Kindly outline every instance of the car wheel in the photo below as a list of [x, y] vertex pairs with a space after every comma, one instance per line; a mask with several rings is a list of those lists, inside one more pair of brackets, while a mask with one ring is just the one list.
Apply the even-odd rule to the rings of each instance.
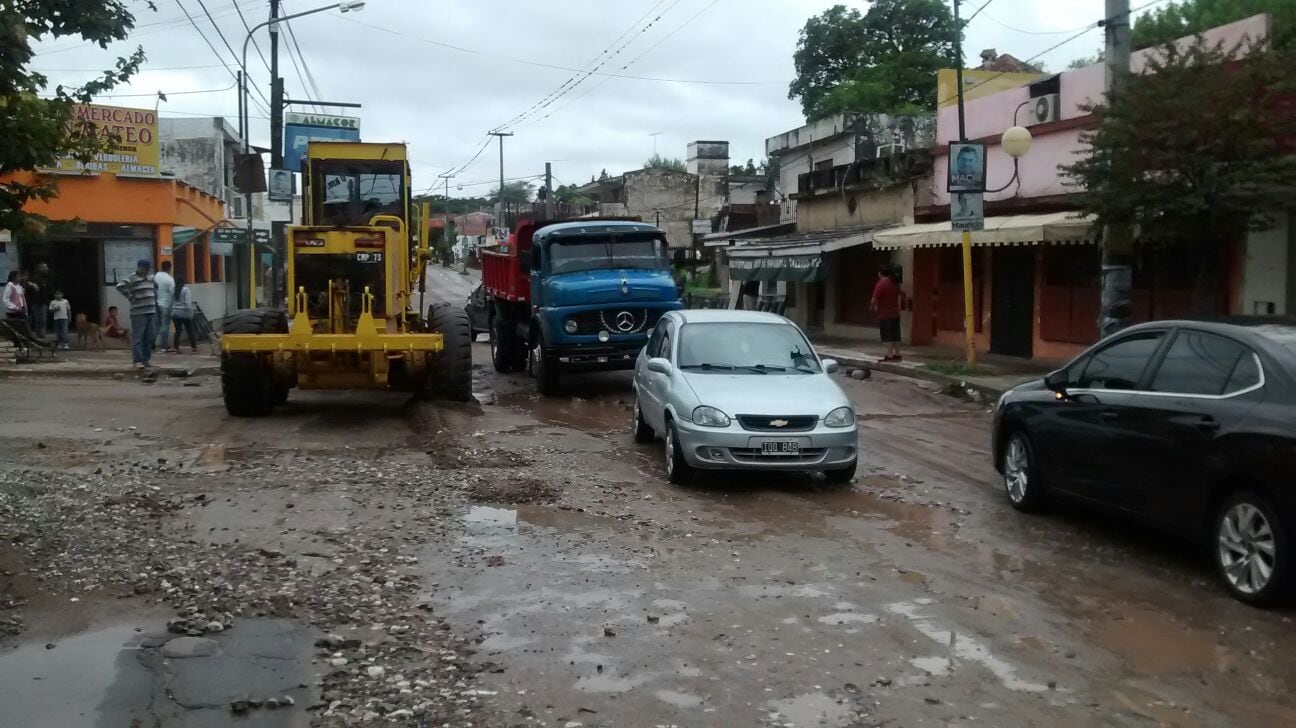
[[1003, 459], [1003, 474], [1005, 490], [1011, 505], [1019, 511], [1032, 512], [1040, 510], [1045, 504], [1046, 496], [1038, 474], [1038, 467], [1033, 449], [1028, 437], [1022, 431], [1014, 431], [1005, 444]]
[[667, 474], [670, 482], [680, 486], [690, 483], [694, 476], [694, 468], [688, 464], [683, 455], [675, 425], [671, 420], [666, 423], [665, 444], [665, 455]]
[[1289, 554], [1285, 530], [1275, 510], [1267, 498], [1253, 491], [1243, 491], [1230, 496], [1221, 506], [1215, 518], [1215, 563], [1224, 583], [1234, 597], [1246, 603], [1257, 605], [1269, 603], [1281, 593], [1287, 578]]
[[652, 442], [655, 437], [655, 433], [651, 427], [644, 420], [638, 396], [636, 395], [633, 403], [632, 418], [633, 438], [636, 443], [647, 443]]
[[497, 315], [490, 322], [490, 347], [493, 365], [497, 372], [504, 373], [509, 373], [515, 370], [517, 356], [514, 350], [517, 345], [516, 329], [514, 325]]
[[824, 475], [828, 483], [835, 485], [843, 485], [851, 483], [856, 474], [857, 468], [857, 461], [852, 461], [848, 467], [825, 471]]

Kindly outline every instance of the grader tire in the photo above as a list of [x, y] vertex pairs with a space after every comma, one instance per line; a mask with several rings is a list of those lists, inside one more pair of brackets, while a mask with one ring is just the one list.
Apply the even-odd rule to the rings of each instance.
[[[273, 373], [256, 354], [242, 352], [222, 353], [221, 372], [223, 398], [228, 414], [238, 417], [264, 416], [270, 413], [275, 405], [284, 403], [287, 397], [287, 388], [275, 381]], [[282, 311], [273, 309], [250, 309], [236, 312], [226, 319], [223, 329], [224, 334], [253, 334], [288, 333], [287, 315]]]
[[427, 377], [423, 394], [430, 399], [465, 402], [472, 400], [472, 369], [471, 326], [467, 311], [445, 303], [431, 306], [428, 313], [429, 329], [443, 335], [443, 351], [428, 356]]

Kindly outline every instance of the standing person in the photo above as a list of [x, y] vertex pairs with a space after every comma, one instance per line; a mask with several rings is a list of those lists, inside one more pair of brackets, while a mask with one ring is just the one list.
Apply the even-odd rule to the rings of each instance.
[[126, 280], [117, 283], [116, 287], [127, 299], [130, 304], [133, 364], [136, 368], [143, 369], [151, 366], [151, 356], [158, 329], [157, 320], [158, 312], [156, 287], [152, 276], [148, 275], [152, 263], [146, 259], [140, 259], [137, 264], [136, 272]]
[[743, 310], [754, 311], [758, 309], [759, 300], [760, 282], [755, 280], [750, 280], [742, 283], [740, 287], [740, 291]]
[[49, 279], [49, 265], [43, 262], [36, 265], [34, 271], [28, 278], [26, 285], [26, 295], [28, 311], [31, 321], [33, 333], [38, 340], [43, 340], [47, 334], [49, 311], [48, 306], [52, 299], [52, 285]]
[[871, 308], [877, 315], [881, 340], [887, 347], [886, 353], [881, 361], [898, 361], [902, 359], [899, 349], [900, 335], [900, 321], [901, 305], [903, 293], [894, 278], [890, 266], [884, 265], [879, 268], [877, 281], [871, 298]]
[[168, 344], [171, 320], [171, 308], [176, 290], [176, 283], [171, 274], [172, 266], [172, 261], [163, 261], [160, 265], [160, 270], [154, 277], [157, 294], [157, 325], [158, 329], [157, 342], [155, 348], [165, 350]]
[[69, 349], [68, 334], [70, 314], [70, 305], [61, 290], [55, 292], [53, 300], [48, 305], [48, 312], [52, 315], [57, 339], [56, 344], [57, 348], [65, 351]]
[[19, 320], [26, 322], [28, 318], [24, 272], [15, 270], [9, 272], [3, 295], [5, 318], [11, 322]]
[[197, 353], [195, 332], [193, 320], [194, 309], [191, 290], [182, 278], [177, 277], [175, 282], [176, 292], [171, 308], [171, 317], [175, 327], [174, 338], [170, 351], [178, 354], [182, 328], [186, 331], [192, 352]]

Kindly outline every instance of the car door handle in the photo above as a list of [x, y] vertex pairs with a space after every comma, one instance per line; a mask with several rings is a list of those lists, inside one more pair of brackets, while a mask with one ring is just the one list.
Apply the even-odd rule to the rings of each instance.
[[1103, 420], [1108, 422], [1113, 421], [1118, 418], [1118, 411], [1109, 407], [1108, 409], [1104, 409], [1101, 413], [1101, 416]]
[[1197, 424], [1198, 429], [1203, 432], [1214, 432], [1219, 430], [1221, 426], [1220, 423], [1211, 416], [1207, 415], [1202, 417]]

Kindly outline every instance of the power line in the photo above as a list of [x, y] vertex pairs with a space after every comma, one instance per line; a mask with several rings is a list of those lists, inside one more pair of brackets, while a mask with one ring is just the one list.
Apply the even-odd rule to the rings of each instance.
[[[305, 76], [314, 92], [313, 100], [323, 100], [323, 95], [318, 84], [310, 69], [305, 56], [300, 47], [295, 32], [288, 21], [284, 21], [284, 25], [293, 47], [295, 47], [297, 55], [300, 60]], [[322, 108], [318, 106], [315, 108]]]
[[[225, 36], [223, 32], [210, 13], [207, 8], [204, 0], [196, 0], [223, 43], [236, 63], [241, 63], [241, 58], [240, 54], [236, 53]], [[261, 107], [269, 114], [269, 109], [264, 106], [270, 104], [269, 100], [257, 85], [251, 82], [251, 75], [249, 69], [242, 67], [245, 77], [245, 85], [254, 90], [265, 104]]]
[[[272, 73], [270, 66], [262, 52], [255, 38], [251, 37], [251, 42], [258, 55], [261, 59], [267, 71]], [[237, 3], [234, 7], [249, 36], [251, 35], [251, 28]]]
[[995, 0], [986, 0], [977, 10], [972, 13], [964, 22], [965, 25], [968, 24], [987, 7]]
[[[188, 22], [185, 18], [175, 17], [136, 25], [132, 28], [131, 38], [159, 33], [183, 25]], [[67, 51], [84, 49], [86, 45], [85, 40], [76, 40], [52, 45], [35, 54], [39, 56]], [[232, 13], [233, 3], [223, 6], [219, 6], [212, 12], [217, 16], [226, 16]]]
[[236, 81], [230, 85], [222, 88], [197, 90], [189, 90], [169, 92], [134, 93], [120, 94], [110, 94], [96, 95], [95, 98], [121, 98], [138, 97], [171, 96], [217, 93], [233, 90], [238, 86]]
[[[286, 21], [285, 24], [285, 30], [290, 42], [285, 44], [285, 48], [303, 90], [303, 95], [309, 100], [314, 101], [307, 83], [306, 78], [298, 64], [297, 55], [301, 55], [299, 48], [296, 56], [293, 51], [293, 47], [297, 44]], [[317, 112], [321, 109], [317, 104], [312, 106]]]

